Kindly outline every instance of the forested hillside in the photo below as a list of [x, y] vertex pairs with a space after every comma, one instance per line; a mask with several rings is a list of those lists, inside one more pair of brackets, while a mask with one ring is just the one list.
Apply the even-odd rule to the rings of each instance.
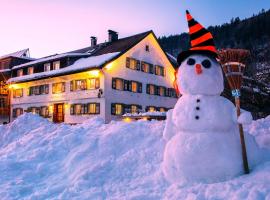
[[[221, 25], [208, 27], [208, 30], [213, 34], [216, 45], [218, 49], [225, 48], [243, 48], [251, 50], [252, 57], [251, 61], [246, 72], [248, 76], [252, 77], [258, 80], [261, 80], [265, 82], [270, 83], [270, 10], [266, 11], [262, 10], [259, 14], [253, 16], [247, 19], [240, 20], [239, 18], [232, 19], [230, 23], [226, 23]], [[166, 51], [176, 57], [180, 51], [187, 50], [189, 47], [189, 37], [187, 33], [183, 33], [179, 35], [173, 35], [166, 37], [166, 36], [159, 38], [161, 44]]]

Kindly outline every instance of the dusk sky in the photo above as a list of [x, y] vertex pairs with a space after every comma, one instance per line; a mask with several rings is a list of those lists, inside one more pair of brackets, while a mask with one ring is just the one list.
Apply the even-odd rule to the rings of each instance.
[[0, 0], [0, 5], [1, 9], [0, 16], [1, 31], [0, 42], [0, 55], [2, 55], [26, 48], [30, 48], [31, 57], [41, 57], [73, 50], [85, 47], [90, 45], [90, 35], [98, 36], [98, 43], [103, 42], [107, 39], [107, 30], [112, 29], [118, 31], [120, 38], [149, 30], [153, 30], [158, 37], [164, 35], [179, 34], [187, 30], [187, 25], [185, 15], [185, 11], [187, 8], [196, 19], [205, 26], [222, 24], [238, 16], [242, 19], [257, 13], [262, 9], [266, 10], [270, 9], [270, 0], [167, 0], [67, 0]]

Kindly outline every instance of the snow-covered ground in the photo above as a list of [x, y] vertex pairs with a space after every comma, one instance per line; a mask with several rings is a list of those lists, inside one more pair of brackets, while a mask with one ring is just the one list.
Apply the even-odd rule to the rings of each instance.
[[[113, 122], [106, 124], [99, 118], [92, 119], [80, 125], [72, 126], [64, 124], [57, 125], [35, 115], [26, 114], [21, 116], [11, 124], [0, 127], [0, 199], [111, 199], [155, 200], [160, 199], [176, 200], [187, 199], [246, 199], [255, 200], [266, 199], [270, 200], [270, 162], [265, 162], [256, 167], [250, 175], [241, 176], [229, 181], [213, 184], [171, 185], [164, 179], [161, 167], [165, 142], [162, 137], [165, 121], [141, 121], [128, 123], [120, 122]], [[270, 148], [270, 117], [255, 121], [244, 129], [256, 137], [257, 143], [262, 147]]]

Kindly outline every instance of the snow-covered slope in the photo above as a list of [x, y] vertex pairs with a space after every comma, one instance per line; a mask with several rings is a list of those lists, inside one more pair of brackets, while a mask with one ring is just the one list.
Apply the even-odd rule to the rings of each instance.
[[[142, 121], [129, 123], [119, 122], [113, 122], [105, 125], [102, 120], [98, 118], [92, 119], [80, 125], [72, 126], [63, 124], [57, 125], [35, 115], [26, 114], [21, 116], [11, 124], [0, 127], [0, 199], [131, 199], [137, 200], [146, 199], [219, 199], [270, 199], [270, 162], [261, 163], [250, 175], [242, 176], [226, 182], [214, 184], [176, 185], [171, 185], [164, 179], [161, 168], [165, 143], [162, 137], [165, 122], [154, 122]], [[255, 136], [260, 146], [270, 148], [270, 117], [256, 121], [245, 129]]]

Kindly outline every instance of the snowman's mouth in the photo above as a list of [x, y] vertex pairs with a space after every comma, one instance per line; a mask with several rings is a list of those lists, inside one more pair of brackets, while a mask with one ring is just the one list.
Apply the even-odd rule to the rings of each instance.
[[195, 73], [198, 75], [202, 74], [202, 68], [200, 64], [196, 64], [195, 67]]

